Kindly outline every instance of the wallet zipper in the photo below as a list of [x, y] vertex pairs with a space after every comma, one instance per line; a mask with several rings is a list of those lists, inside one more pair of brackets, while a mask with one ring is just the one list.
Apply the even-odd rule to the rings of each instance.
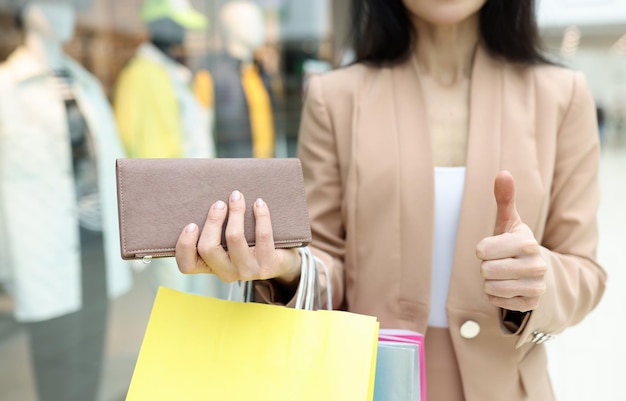
[[[135, 259], [140, 259], [144, 261], [144, 263], [149, 263], [153, 258], [172, 257], [176, 256], [174, 252], [166, 252], [162, 253], [142, 254], [135, 254]], [[280, 244], [275, 246], [276, 249], [280, 249], [298, 247], [302, 247], [304, 243], [300, 242], [301, 243], [288, 243]]]

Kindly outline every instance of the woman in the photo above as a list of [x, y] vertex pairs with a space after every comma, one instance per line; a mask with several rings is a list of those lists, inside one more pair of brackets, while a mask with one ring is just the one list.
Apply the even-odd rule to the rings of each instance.
[[[538, 51], [532, 1], [484, 0], [358, 0], [353, 2], [357, 60], [354, 65], [311, 79], [301, 122], [299, 154], [303, 164], [316, 255], [329, 266], [336, 308], [377, 316], [382, 327], [410, 329], [426, 333], [428, 400], [553, 400], [543, 342], [579, 321], [597, 305], [603, 292], [607, 275], [595, 261], [597, 238], [596, 213], [598, 205], [598, 139], [593, 101], [582, 75], [548, 63]], [[201, 236], [196, 225], [190, 225], [181, 233], [177, 249], [178, 268], [187, 273], [210, 272], [227, 281], [256, 279], [257, 294], [266, 302], [288, 302], [298, 279], [300, 258], [295, 250], [274, 250], [268, 209], [262, 200], [256, 200], [257, 247], [248, 250], [242, 232], [243, 195], [234, 191], [229, 201], [212, 204]], [[219, 247], [220, 229], [227, 215], [228, 254]]]

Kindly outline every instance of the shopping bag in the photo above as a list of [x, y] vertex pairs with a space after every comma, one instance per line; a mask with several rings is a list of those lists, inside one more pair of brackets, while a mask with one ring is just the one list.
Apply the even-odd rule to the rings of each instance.
[[[340, 311], [292, 309], [280, 306], [224, 300], [184, 293], [161, 287], [157, 294], [135, 368], [126, 401], [186, 400], [284, 401], [372, 401], [373, 397], [378, 339], [378, 323], [375, 317]], [[313, 285], [302, 284], [309, 294], [315, 292]], [[315, 297], [303, 296], [311, 306]], [[308, 274], [312, 279], [318, 281], [318, 275]], [[300, 281], [312, 283], [308, 278]]]
[[425, 353], [424, 348], [424, 336], [419, 333], [406, 330], [400, 330], [380, 329], [379, 336], [375, 380], [374, 401], [426, 401]]

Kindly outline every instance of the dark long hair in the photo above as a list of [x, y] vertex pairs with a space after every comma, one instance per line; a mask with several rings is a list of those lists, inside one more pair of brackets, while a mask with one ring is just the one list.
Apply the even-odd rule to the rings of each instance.
[[[375, 64], [399, 63], [409, 55], [416, 35], [408, 11], [401, 0], [352, 0], [352, 32], [353, 48], [355, 52], [356, 62], [367, 62]], [[552, 63], [542, 54], [535, 16], [534, 0], [487, 0], [480, 12], [480, 31], [483, 43], [492, 55], [499, 56], [509, 61], [531, 64]]]

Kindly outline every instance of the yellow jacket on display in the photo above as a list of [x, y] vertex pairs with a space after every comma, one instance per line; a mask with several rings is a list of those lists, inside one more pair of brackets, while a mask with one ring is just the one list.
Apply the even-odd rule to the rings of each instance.
[[149, 59], [142, 57], [135, 57], [120, 75], [116, 88], [114, 103], [114, 109], [120, 135], [128, 157], [183, 157], [183, 136], [180, 111], [176, 98], [175, 90], [166, 69]]

